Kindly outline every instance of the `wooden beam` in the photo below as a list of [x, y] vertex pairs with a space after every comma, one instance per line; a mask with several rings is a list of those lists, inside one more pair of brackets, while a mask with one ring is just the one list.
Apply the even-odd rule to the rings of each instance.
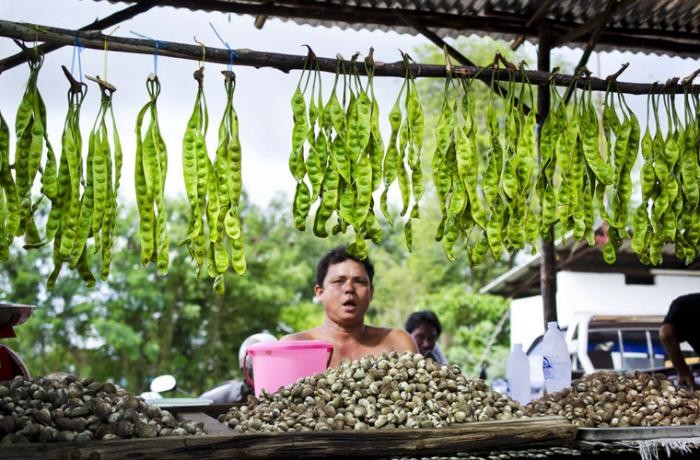
[[[533, 272], [533, 274], [525, 280], [518, 284], [517, 287], [510, 289], [508, 295], [512, 298], [517, 298], [522, 294], [527, 293], [539, 280], [540, 284], [540, 295], [542, 292], [541, 273], [538, 269], [538, 271]], [[547, 317], [545, 314], [545, 328], [546, 330]], [[542, 266], [544, 264], [540, 264], [540, 271]], [[553, 321], [557, 319], [556, 318], [551, 320]]]
[[[78, 29], [79, 31], [100, 30], [118, 24], [152, 8], [157, 2], [153, 0], [148, 0], [136, 4], [112, 14], [100, 20], [97, 20]], [[14, 67], [27, 61], [28, 57], [26, 53], [21, 52], [0, 61], [0, 74]], [[64, 45], [45, 43], [38, 47], [40, 53], [45, 54], [49, 53], [64, 46]]]
[[[543, 310], [544, 326], [546, 331], [548, 321], [557, 321], [557, 308], [556, 297], [557, 285], [556, 281], [557, 269], [557, 264], [555, 256], [554, 237], [554, 232], [551, 228], [549, 241], [543, 240], [541, 244], [541, 259], [539, 276], [541, 293], [543, 305]], [[546, 72], [550, 72], [550, 44], [549, 33], [546, 26], [542, 26], [540, 30], [538, 45], [538, 60], [537, 65], [538, 71]], [[538, 112], [542, 113], [544, 117], [549, 113], [550, 107], [550, 96], [548, 84], [543, 83], [539, 85], [537, 94], [538, 100]], [[538, 147], [539, 147], [540, 135], [542, 125], [538, 123], [537, 136]]]
[[[602, 30], [605, 26], [609, 18], [620, 3], [616, 0], [608, 0], [605, 10], [593, 20], [589, 22], [594, 27], [583, 53], [575, 69], [580, 69], [586, 65], [594, 48], [598, 42]], [[573, 92], [568, 92], [564, 99], [564, 103], [567, 104], [573, 95]]]
[[588, 246], [588, 245], [581, 247], [577, 242], [573, 248], [568, 257], [560, 259], [559, 264], [560, 268], [563, 269], [572, 270], [572, 266], [576, 261], [589, 254], [593, 252], [599, 252], [602, 261], [602, 254], [597, 246]]
[[291, 432], [193, 436], [66, 443], [37, 443], [15, 444], [3, 449], [3, 460], [63, 458], [99, 459], [103, 460], [139, 458], [186, 459], [301, 459], [419, 457], [470, 451], [476, 449], [520, 448], [570, 445], [574, 440], [576, 427], [562, 417], [535, 417], [498, 421], [459, 424], [437, 429], [402, 429], [347, 431]]
[[[104, 40], [108, 39], [110, 51], [142, 54], [153, 54], [153, 41], [114, 36], [108, 37], [98, 31], [88, 31], [84, 32], [32, 24], [0, 20], [0, 36], [26, 40], [37, 40], [60, 45], [72, 45], [77, 35], [82, 45], [87, 48], [100, 50], [104, 49]], [[476, 78], [489, 84], [492, 77], [498, 81], [528, 81], [533, 84], [538, 84], [552, 81], [557, 85], [567, 87], [575, 83], [578, 88], [585, 88], [589, 86], [596, 91], [605, 91], [608, 83], [603, 79], [596, 78], [584, 79], [568, 75], [557, 74], [553, 78], [548, 72], [536, 71], [510, 71], [503, 69], [496, 70], [469, 66], [454, 66], [453, 71], [454, 78]], [[235, 65], [273, 68], [285, 72], [303, 69], [306, 56], [240, 49], [236, 50]], [[685, 91], [692, 93], [700, 93], [700, 85], [659, 85], [618, 82], [616, 88], [620, 93], [637, 94], [647, 94], [651, 92], [659, 92], [681, 94]], [[159, 40], [159, 55], [169, 57], [199, 61], [203, 52], [200, 46]], [[409, 69], [415, 78], [445, 78], [445, 65], [420, 64], [410, 64]], [[405, 77], [405, 68], [403, 60], [391, 63], [375, 62], [374, 76]], [[226, 65], [229, 61], [229, 51], [225, 49], [206, 47], [207, 61]], [[338, 59], [317, 57], [317, 63], [322, 72], [336, 73]], [[361, 75], [367, 74], [362, 62], [355, 64], [356, 71]], [[348, 69], [352, 66], [350, 61], [344, 59], [343, 63]]]
[[[534, 13], [526, 23], [526, 27], [534, 26], [538, 25], [548, 12], [554, 0], [542, 0], [542, 1]], [[525, 39], [525, 35], [518, 35], [511, 44], [511, 49], [514, 51], [518, 49]]]
[[[420, 23], [408, 18], [401, 13], [399, 13], [405, 23], [427, 38], [441, 49], [446, 49], [449, 55], [461, 64], [467, 66], [476, 66], [473, 62], [456, 49], [447, 43], [434, 32]], [[493, 88], [495, 93], [507, 100], [509, 96], [508, 90], [499, 84], [495, 84]], [[530, 108], [526, 103], [522, 103], [523, 110], [526, 115], [530, 113]], [[544, 120], [538, 112], [537, 117], [537, 122], [543, 122]], [[520, 102], [518, 98], [514, 96], [514, 104], [518, 105]], [[490, 85], [486, 85], [490, 88]]]

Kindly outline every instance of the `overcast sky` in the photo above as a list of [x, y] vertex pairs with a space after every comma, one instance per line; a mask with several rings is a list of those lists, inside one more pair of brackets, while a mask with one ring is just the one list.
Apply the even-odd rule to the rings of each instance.
[[[305, 54], [302, 44], [309, 44], [319, 56], [332, 57], [339, 53], [347, 57], [358, 51], [365, 54], [370, 46], [374, 47], [376, 60], [388, 62], [399, 60], [398, 49], [409, 50], [428, 41], [422, 37], [392, 33], [345, 30], [338, 28], [315, 28], [269, 18], [262, 30], [254, 28], [252, 17], [156, 8], [121, 24], [115, 35], [133, 37], [131, 30], [161, 40], [194, 44], [193, 36], [211, 47], [223, 47], [209, 26], [210, 21], [231, 47], [296, 54]], [[243, 154], [243, 183], [254, 203], [264, 207], [277, 190], [293, 194], [294, 182], [287, 168], [291, 134], [291, 111], [289, 102], [299, 76], [298, 70], [287, 74], [276, 70], [233, 66], [238, 80], [234, 103], [238, 113]], [[158, 62], [158, 75], [163, 85], [159, 105], [160, 122], [170, 157], [166, 189], [168, 194], [185, 194], [181, 166], [181, 140], [196, 94], [196, 84], [191, 76], [196, 67], [196, 62], [161, 57]], [[108, 55], [108, 78], [118, 89], [114, 97], [114, 109], [125, 155], [121, 195], [128, 200], [135, 200], [133, 189], [134, 125], [137, 111], [148, 100], [144, 81], [153, 68], [153, 57], [113, 52]], [[75, 29], [127, 6], [89, 0], [0, 0], [0, 17], [5, 20], [29, 22]], [[619, 80], [641, 82], [663, 81], [673, 76], [686, 76], [700, 66], [696, 60], [616, 52], [593, 54], [588, 67], [597, 75], [604, 76], [616, 71], [624, 61], [631, 65]], [[39, 87], [47, 106], [50, 139], [58, 153], [65, 114], [67, 82], [60, 69], [61, 64], [71, 68], [73, 48], [67, 47], [47, 55], [39, 80]], [[28, 75], [28, 66], [22, 65], [0, 75], [0, 110], [11, 127]], [[212, 159], [216, 142], [216, 130], [224, 102], [223, 82], [219, 71], [225, 69], [224, 65], [206, 64], [205, 90], [210, 114], [209, 148]], [[376, 78], [375, 87], [384, 120], [400, 86], [400, 80], [395, 78]], [[89, 82], [89, 92], [83, 107], [81, 123], [85, 137], [92, 124], [99, 104], [99, 94], [94, 84]], [[103, 52], [85, 49], [82, 54], [82, 71], [90, 75], [103, 74]], [[561, 57], [575, 63], [581, 54], [580, 50], [561, 49], [553, 51], [553, 59]], [[10, 39], [0, 38], [0, 59], [14, 54], [18, 49]], [[637, 115], [644, 117], [646, 97], [628, 97]], [[332, 74], [324, 77], [325, 88], [331, 88]], [[526, 45], [528, 52], [534, 56], [534, 46]], [[384, 131], [388, 131], [388, 124], [383, 120]]]

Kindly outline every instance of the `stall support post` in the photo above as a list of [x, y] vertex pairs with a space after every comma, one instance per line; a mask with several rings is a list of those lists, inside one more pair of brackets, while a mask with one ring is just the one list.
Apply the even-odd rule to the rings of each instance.
[[[543, 305], [543, 315], [545, 326], [548, 321], [557, 321], [556, 290], [556, 265], [554, 243], [554, 233], [551, 229], [548, 240], [543, 240], [541, 244], [540, 282]], [[544, 22], [539, 29], [537, 71], [550, 72], [550, 39]], [[547, 83], [539, 83], [537, 97], [537, 110], [540, 115], [539, 120], [544, 120], [549, 112], [550, 104], [550, 95]], [[537, 142], [539, 147], [540, 135], [543, 121], [537, 124]]]

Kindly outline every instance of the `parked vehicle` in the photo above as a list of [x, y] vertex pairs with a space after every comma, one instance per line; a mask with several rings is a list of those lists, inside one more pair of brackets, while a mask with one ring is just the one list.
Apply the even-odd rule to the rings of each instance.
[[[572, 376], [576, 378], [586, 374], [602, 370], [662, 372], [673, 377], [675, 373], [659, 339], [659, 328], [663, 321], [663, 316], [650, 315], [624, 316], [580, 314], [575, 316], [571, 326], [566, 330], [566, 339], [572, 363]], [[541, 347], [542, 335], [532, 343], [527, 352], [531, 362], [533, 389], [537, 391], [541, 389], [543, 378], [541, 374]], [[681, 350], [688, 363], [692, 365], [700, 362], [699, 358], [687, 343], [681, 343]], [[691, 367], [700, 378], [700, 365]]]

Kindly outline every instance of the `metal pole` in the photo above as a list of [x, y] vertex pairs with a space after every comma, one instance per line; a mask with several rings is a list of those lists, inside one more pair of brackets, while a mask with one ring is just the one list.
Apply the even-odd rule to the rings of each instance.
[[[543, 312], [545, 327], [547, 322], [552, 321], [557, 321], [556, 290], [556, 266], [553, 231], [551, 230], [548, 241], [543, 240], [541, 247], [540, 282], [543, 305]], [[539, 29], [538, 60], [538, 71], [550, 72], [550, 41], [546, 26], [543, 22]], [[543, 121], [546, 117], [550, 107], [550, 97], [548, 85], [545, 83], [538, 86], [538, 93], [537, 109]], [[540, 135], [542, 124], [537, 124], [537, 139], [539, 147]]]

